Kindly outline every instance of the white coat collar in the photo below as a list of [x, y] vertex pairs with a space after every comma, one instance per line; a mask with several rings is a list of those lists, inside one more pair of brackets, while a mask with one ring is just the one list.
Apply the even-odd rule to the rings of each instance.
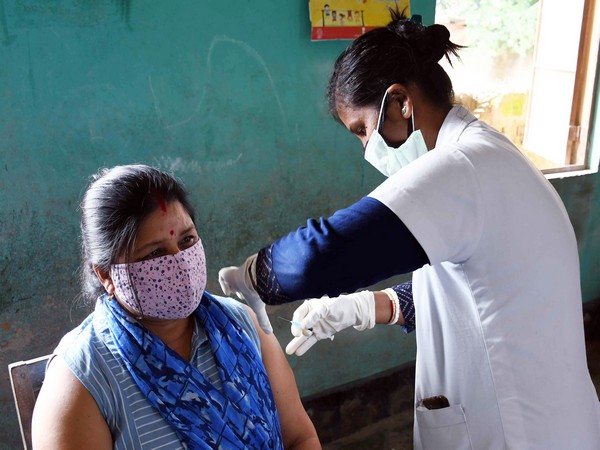
[[467, 126], [477, 120], [477, 118], [462, 106], [454, 106], [447, 115], [439, 131], [435, 146], [436, 148], [446, 143], [455, 142], [460, 138], [460, 136]]

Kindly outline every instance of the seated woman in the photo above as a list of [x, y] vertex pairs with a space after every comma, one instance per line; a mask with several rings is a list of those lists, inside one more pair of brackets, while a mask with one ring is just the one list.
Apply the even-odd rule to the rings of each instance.
[[204, 250], [194, 222], [194, 214], [182, 185], [170, 175], [145, 165], [128, 165], [100, 171], [85, 193], [81, 206], [81, 224], [83, 259], [82, 276], [85, 293], [92, 299], [97, 298], [94, 311], [81, 324], [62, 339], [50, 364], [34, 410], [32, 437], [35, 448], [111, 449], [155, 448], [168, 449], [240, 449], [321, 448], [315, 429], [301, 403], [293, 374], [275, 337], [261, 330], [252, 311], [240, 302], [205, 293], [206, 271]]

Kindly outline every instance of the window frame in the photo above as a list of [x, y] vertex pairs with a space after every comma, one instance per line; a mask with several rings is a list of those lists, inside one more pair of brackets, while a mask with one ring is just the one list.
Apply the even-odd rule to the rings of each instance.
[[592, 167], [592, 147], [591, 136], [594, 126], [594, 109], [597, 98], [598, 54], [600, 50], [600, 12], [599, 8], [600, 2], [596, 0], [585, 0], [581, 26], [579, 48], [575, 78], [571, 111], [569, 123], [569, 138], [566, 151], [565, 165], [541, 170], [545, 174], [556, 174], [588, 170], [597, 171], [597, 167]]

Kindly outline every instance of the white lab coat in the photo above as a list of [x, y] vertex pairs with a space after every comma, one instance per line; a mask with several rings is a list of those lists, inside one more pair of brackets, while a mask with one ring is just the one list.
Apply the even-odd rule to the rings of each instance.
[[[431, 263], [413, 274], [413, 291], [416, 314], [417, 351], [415, 401], [415, 449], [600, 449], [600, 405], [587, 368], [584, 340], [577, 245], [571, 224], [560, 198], [547, 180], [507, 139], [460, 107], [454, 107], [441, 128], [435, 148], [388, 179], [370, 194], [390, 208], [403, 221], [425, 250]], [[437, 395], [447, 396], [450, 407], [431, 411], [421, 405], [422, 399]]]

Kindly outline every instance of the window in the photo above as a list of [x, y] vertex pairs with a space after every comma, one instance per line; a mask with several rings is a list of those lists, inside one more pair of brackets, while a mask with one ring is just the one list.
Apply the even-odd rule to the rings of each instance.
[[594, 95], [599, 41], [600, 42], [598, 0], [499, 0], [492, 2], [477, 0], [437, 0], [435, 21], [448, 27], [453, 42], [467, 47], [460, 51], [461, 61], [455, 61], [452, 68], [446, 61], [442, 63], [453, 81], [457, 101], [463, 104], [480, 118], [504, 133], [544, 172], [551, 172], [583, 169], [589, 164], [587, 147]]

